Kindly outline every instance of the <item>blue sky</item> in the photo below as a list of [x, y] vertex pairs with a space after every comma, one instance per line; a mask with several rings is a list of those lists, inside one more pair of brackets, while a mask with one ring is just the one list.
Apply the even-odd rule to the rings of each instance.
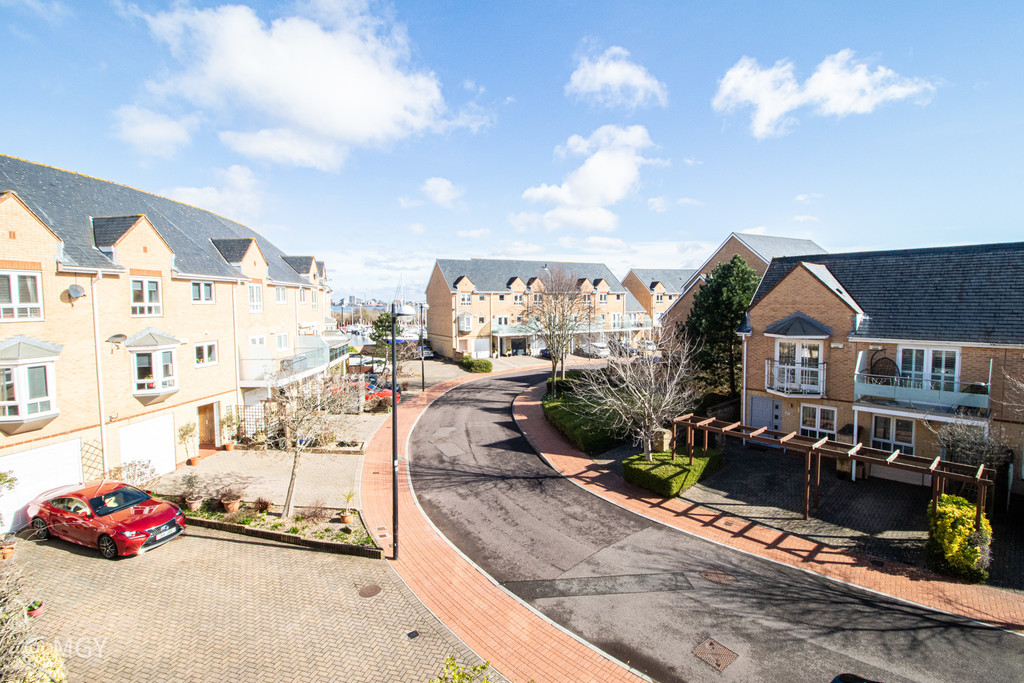
[[401, 278], [409, 298], [420, 298], [435, 258], [501, 257], [606, 262], [620, 278], [631, 267], [696, 267], [733, 230], [813, 239], [831, 252], [1021, 240], [1023, 222], [1024, 132], [1020, 117], [1024, 102], [1024, 4], [1017, 2], [770, 2], [373, 2], [203, 2], [0, 0], [0, 60], [4, 65], [1, 152], [171, 196], [249, 224], [290, 253], [325, 258], [336, 295], [392, 297]]

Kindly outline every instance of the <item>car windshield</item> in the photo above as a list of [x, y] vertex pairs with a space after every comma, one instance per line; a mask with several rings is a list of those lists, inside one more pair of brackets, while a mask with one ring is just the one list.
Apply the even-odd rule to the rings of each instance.
[[134, 505], [144, 502], [150, 498], [149, 494], [130, 486], [124, 487], [90, 499], [89, 505], [97, 516], [105, 516]]

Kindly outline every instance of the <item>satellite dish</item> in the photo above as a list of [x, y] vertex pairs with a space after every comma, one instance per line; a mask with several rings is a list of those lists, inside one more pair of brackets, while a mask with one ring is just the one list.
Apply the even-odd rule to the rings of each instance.
[[68, 287], [68, 294], [72, 300], [76, 300], [85, 296], [87, 291], [81, 286], [77, 284], [73, 284]]
[[115, 334], [108, 338], [106, 341], [110, 343], [119, 344], [124, 343], [127, 339], [127, 335], [123, 334]]

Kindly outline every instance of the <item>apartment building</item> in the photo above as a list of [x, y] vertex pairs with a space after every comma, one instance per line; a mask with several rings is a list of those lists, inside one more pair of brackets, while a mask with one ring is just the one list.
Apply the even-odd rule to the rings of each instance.
[[806, 254], [821, 254], [826, 253], [824, 249], [811, 240], [732, 232], [726, 239], [708, 258], [701, 266], [691, 272], [690, 276], [679, 288], [680, 292], [663, 311], [659, 323], [666, 328], [673, 328], [685, 324], [693, 305], [694, 298], [706, 279], [718, 265], [731, 261], [734, 256], [739, 255], [759, 276], [763, 275], [773, 258]]
[[426, 292], [428, 306], [427, 330], [434, 352], [450, 358], [468, 355], [478, 358], [506, 355], [537, 354], [545, 345], [531, 331], [528, 325], [531, 308], [539, 304], [543, 295], [543, 280], [555, 271], [573, 276], [588, 311], [580, 322], [580, 343], [586, 337], [634, 339], [650, 330], [651, 322], [643, 307], [604, 264], [490, 259], [439, 259], [435, 263]]
[[[1024, 243], [773, 258], [754, 296], [741, 332], [744, 338], [743, 422], [747, 424], [926, 457], [946, 456], [926, 422], [936, 428], [954, 421], [999, 433], [1014, 454], [1016, 472], [1014, 489], [1021, 492], [1021, 449], [1024, 444], [1024, 418], [1006, 377], [1024, 377], [1024, 319], [1018, 303], [1024, 299]], [[875, 465], [868, 474], [922, 484], [929, 478]]]
[[682, 294], [687, 284], [698, 271], [694, 269], [645, 269], [631, 268], [622, 281], [623, 286], [640, 302], [655, 328], [660, 328], [663, 315]]
[[309, 377], [344, 359], [348, 341], [330, 334], [329, 297], [324, 265], [311, 257], [289, 257], [262, 236], [236, 222], [175, 201], [102, 180], [0, 155], [0, 471], [11, 471], [18, 479], [17, 488], [0, 497], [6, 527], [22, 525], [22, 507], [30, 498], [48, 488], [98, 477], [115, 466], [135, 460], [149, 461], [159, 474], [171, 471], [188, 456], [176, 437], [181, 426], [195, 422], [201, 443], [220, 445], [219, 417], [230, 407], [268, 397], [275, 386]]

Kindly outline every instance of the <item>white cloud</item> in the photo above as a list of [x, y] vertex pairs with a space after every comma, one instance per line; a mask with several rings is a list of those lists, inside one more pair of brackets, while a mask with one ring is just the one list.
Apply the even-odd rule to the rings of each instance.
[[676, 202], [677, 204], [685, 206], [692, 206], [697, 207], [704, 206], [704, 202], [700, 200], [693, 198], [685, 197], [683, 198], [679, 198]]
[[[166, 44], [180, 66], [148, 86], [154, 96], [169, 99], [176, 98], [218, 114], [226, 129], [249, 127], [253, 129], [230, 132], [225, 141], [241, 153], [278, 162], [331, 170], [345, 159], [345, 147], [382, 145], [417, 134], [458, 126], [479, 127], [489, 118], [478, 109], [453, 115], [447, 109], [436, 74], [412, 63], [410, 42], [403, 27], [370, 12], [370, 3], [352, 2], [331, 3], [315, 0], [297, 4], [295, 13], [265, 23], [252, 8], [240, 5], [199, 8], [177, 2], [170, 10], [144, 16], [154, 37]], [[283, 140], [299, 141], [301, 149], [289, 155], [280, 148]], [[311, 150], [316, 143], [325, 146], [319, 154]]]
[[210, 186], [202, 187], [178, 187], [161, 193], [182, 202], [217, 213], [226, 218], [250, 225], [259, 217], [263, 193], [255, 176], [249, 168], [239, 165], [233, 165], [229, 169], [217, 171], [223, 186], [218, 188]]
[[824, 195], [817, 193], [802, 193], [794, 197], [794, 201], [802, 203], [809, 203], [816, 200], [824, 198]]
[[813, 106], [816, 114], [843, 117], [850, 114], [868, 114], [885, 102], [901, 100], [915, 96], [924, 102], [935, 91], [935, 84], [923, 79], [902, 77], [888, 67], [878, 66], [872, 71], [866, 62], [856, 60], [854, 51], [845, 49], [825, 58], [802, 86], [794, 77], [794, 64], [788, 60], [779, 60], [770, 68], [762, 68], [754, 58], [742, 57], [722, 78], [712, 104], [714, 110], [730, 112], [738, 107], [751, 106], [755, 109], [751, 121], [751, 133], [759, 139], [785, 134], [797, 120], [789, 114], [803, 106]]
[[569, 227], [612, 232], [618, 225], [618, 216], [605, 208], [624, 199], [636, 191], [639, 185], [639, 171], [644, 164], [665, 163], [642, 155], [641, 151], [654, 146], [645, 127], [637, 125], [625, 128], [607, 124], [598, 129], [588, 139], [578, 135], [571, 136], [565, 145], [555, 149], [558, 155], [574, 154], [587, 157], [581, 165], [567, 175], [561, 185], [539, 185], [526, 189], [521, 196], [528, 201], [556, 204], [555, 208], [544, 214], [543, 224], [549, 229]]
[[456, 186], [449, 180], [439, 177], [433, 177], [426, 180], [420, 189], [433, 202], [441, 206], [448, 208], [454, 208], [455, 202], [464, 194], [464, 189]]
[[326, 171], [336, 171], [341, 167], [345, 156], [345, 149], [329, 141], [307, 137], [291, 129], [266, 129], [253, 133], [224, 131], [219, 134], [219, 138], [226, 146], [247, 157]]
[[683, 160], [684, 164], [688, 166], [695, 166], [702, 165], [703, 161], [691, 157]]
[[124, 105], [115, 110], [114, 115], [116, 119], [114, 134], [117, 138], [132, 145], [140, 152], [166, 158], [172, 157], [179, 148], [190, 144], [192, 131], [198, 127], [198, 118], [194, 116], [186, 116], [180, 119], [174, 119], [166, 115], [133, 105]]
[[645, 68], [629, 59], [630, 53], [622, 47], [613, 46], [597, 57], [582, 55], [577, 59], [577, 65], [564, 89], [566, 94], [591, 101], [606, 107], [624, 107], [632, 109], [654, 103], [663, 107], [667, 106], [667, 90], [664, 84], [655, 79]]
[[22, 8], [35, 14], [40, 18], [51, 24], [57, 24], [73, 15], [73, 12], [67, 3], [56, 0], [0, 0], [0, 7], [5, 7]]
[[658, 213], [665, 213], [668, 208], [668, 200], [663, 196], [649, 198], [647, 202], [649, 210]]
[[798, 222], [813, 222], [820, 221], [818, 217], [810, 215], [794, 215], [794, 220]]
[[543, 224], [543, 214], [528, 211], [526, 212], [510, 213], [508, 216], [509, 223], [513, 226], [514, 230], [519, 233], [524, 233], [536, 228]]
[[408, 228], [410, 233], [417, 234], [424, 234], [427, 228], [424, 224], [420, 223], [413, 223]]
[[398, 202], [401, 208], [414, 208], [420, 206], [424, 204], [423, 200], [410, 198], [406, 197], [399, 197]]
[[466, 230], [458, 231], [457, 236], [461, 238], [476, 239], [481, 239], [488, 236], [490, 233], [489, 229], [484, 228], [482, 229]]

